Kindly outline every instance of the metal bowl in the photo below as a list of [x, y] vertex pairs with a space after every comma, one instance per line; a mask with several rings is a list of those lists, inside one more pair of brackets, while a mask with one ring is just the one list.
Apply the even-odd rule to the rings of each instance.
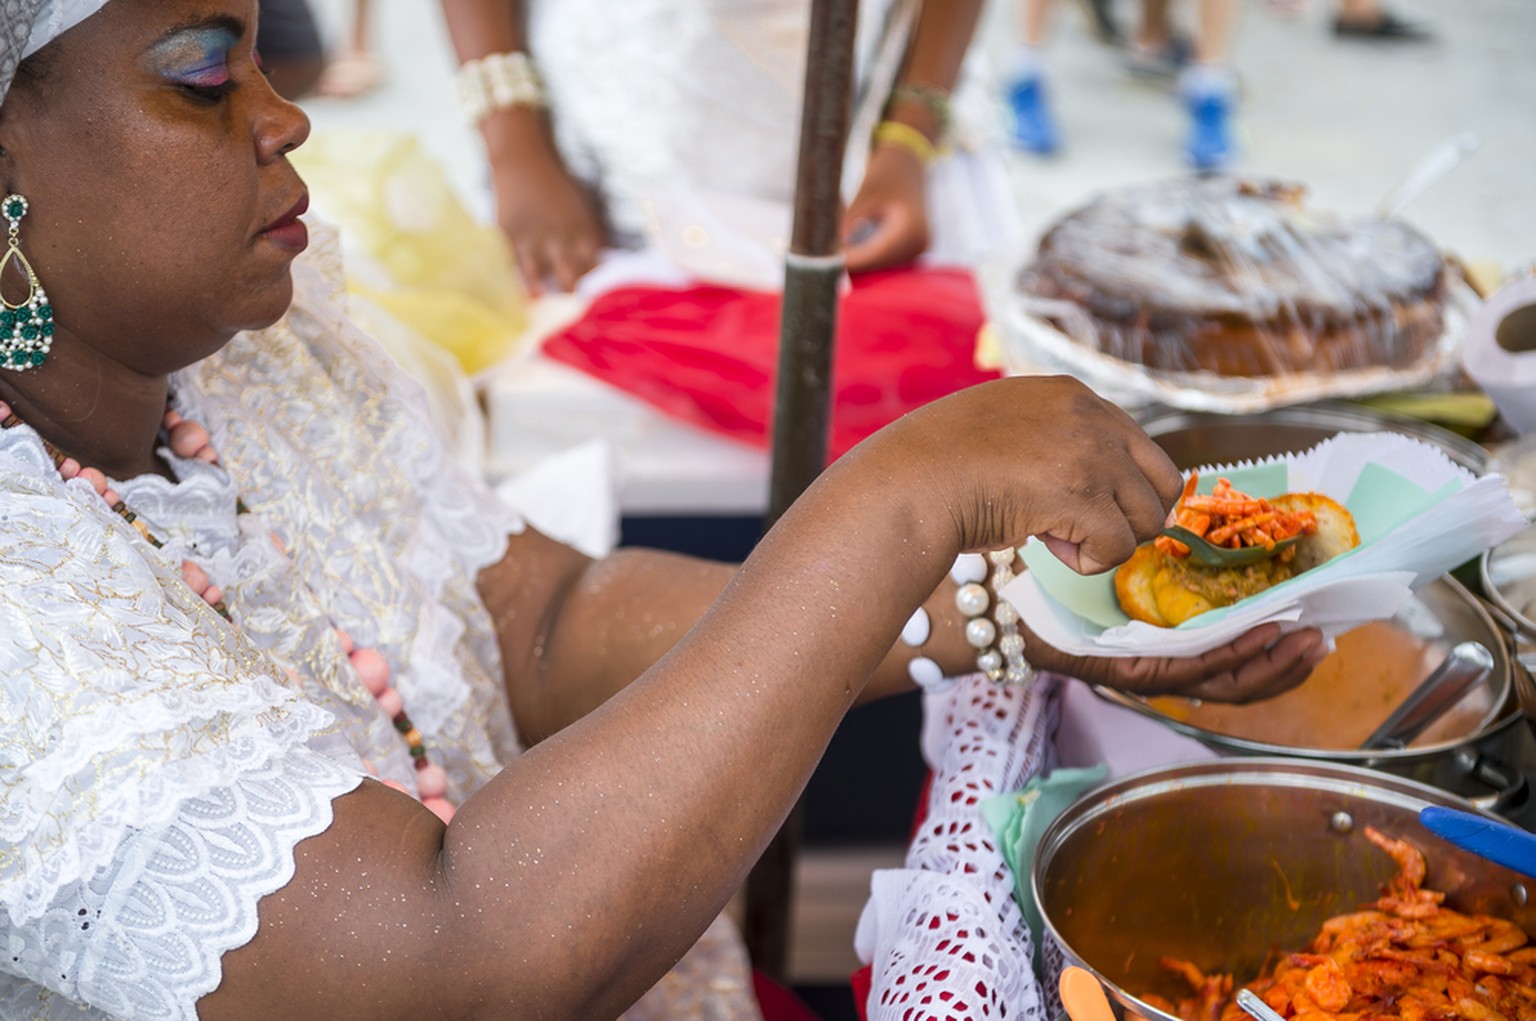
[[[1357, 765], [1409, 767], [1443, 758], [1512, 721], [1509, 706], [1511, 690], [1510, 661], [1502, 633], [1475, 598], [1449, 575], [1436, 580], [1415, 595], [1396, 618], [1406, 638], [1425, 642], [1431, 652], [1421, 661], [1418, 675], [1401, 677], [1400, 687], [1403, 697], [1432, 671], [1452, 646], [1462, 641], [1476, 641], [1489, 648], [1495, 665], [1488, 677], [1465, 696], [1453, 711], [1457, 718], [1430, 730], [1406, 748], [1364, 751], [1357, 748], [1284, 743], [1248, 736], [1275, 730], [1277, 715], [1304, 711], [1316, 719], [1318, 694], [1311, 686], [1321, 682], [1310, 679], [1299, 688], [1276, 699], [1241, 707], [1219, 707], [1223, 720], [1237, 723], [1230, 733], [1200, 725], [1201, 706], [1178, 718], [1173, 699], [1150, 703], [1142, 698], [1105, 688], [1095, 689], [1101, 697], [1158, 721], [1227, 754], [1261, 755], [1287, 755], [1336, 761]], [[1371, 733], [1397, 705], [1383, 701], [1377, 708], [1379, 717], [1356, 721], [1362, 735]], [[1324, 679], [1333, 666], [1325, 660], [1313, 678]]]
[[1302, 949], [1326, 919], [1374, 900], [1397, 866], [1362, 836], [1365, 825], [1420, 846], [1428, 860], [1427, 887], [1446, 892], [1448, 907], [1509, 918], [1536, 932], [1536, 905], [1530, 905], [1527, 878], [1442, 841], [1421, 826], [1416, 813], [1428, 804], [1477, 811], [1470, 803], [1435, 788], [1367, 769], [1292, 759], [1223, 759], [1148, 771], [1092, 791], [1056, 819], [1041, 838], [1032, 869], [1033, 893], [1044, 917], [1045, 938], [1056, 942], [1069, 963], [1078, 963], [1098, 974], [1122, 1009], [1159, 1021], [1177, 1020], [1142, 1001], [1140, 995], [1187, 996], [1189, 991], [1158, 962], [1164, 956], [1189, 960], [1205, 971], [1233, 973], [1239, 984], [1253, 979], [1273, 949]]
[[1420, 420], [1390, 414], [1342, 402], [1320, 402], [1247, 415], [1225, 415], [1152, 408], [1139, 415], [1139, 423], [1182, 471], [1208, 464], [1223, 464], [1305, 450], [1341, 432], [1399, 432], [1439, 447], [1454, 461], [1480, 476], [1486, 469], [1488, 454], [1482, 447], [1459, 435]]

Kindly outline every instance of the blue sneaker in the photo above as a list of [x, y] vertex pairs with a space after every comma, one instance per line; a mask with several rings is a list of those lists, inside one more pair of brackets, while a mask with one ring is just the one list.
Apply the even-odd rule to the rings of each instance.
[[1008, 102], [1013, 115], [1013, 142], [1018, 148], [1040, 155], [1048, 155], [1056, 152], [1059, 146], [1058, 132], [1047, 102], [1044, 81], [1039, 75], [1015, 80], [1008, 90]]
[[1186, 105], [1191, 115], [1191, 129], [1186, 144], [1186, 158], [1196, 171], [1212, 172], [1224, 169], [1233, 159], [1233, 146], [1230, 133], [1231, 100], [1226, 95], [1208, 94], [1186, 96]]

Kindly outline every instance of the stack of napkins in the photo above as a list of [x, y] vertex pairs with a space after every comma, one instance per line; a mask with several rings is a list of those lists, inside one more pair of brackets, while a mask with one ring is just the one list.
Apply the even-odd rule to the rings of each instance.
[[1226, 476], [1235, 488], [1263, 498], [1291, 492], [1319, 492], [1340, 502], [1354, 515], [1360, 546], [1267, 591], [1167, 629], [1127, 618], [1114, 594], [1113, 572], [1084, 577], [1065, 567], [1036, 539], [1021, 551], [1029, 568], [1001, 592], [1042, 640], [1069, 654], [1115, 657], [1197, 655], [1230, 642], [1254, 626], [1274, 620], [1286, 631], [1319, 627], [1329, 639], [1362, 624], [1393, 616], [1415, 590], [1528, 526], [1499, 475], [1476, 477], [1429, 444], [1396, 433], [1343, 433], [1303, 453], [1238, 464], [1199, 468], [1203, 490]]

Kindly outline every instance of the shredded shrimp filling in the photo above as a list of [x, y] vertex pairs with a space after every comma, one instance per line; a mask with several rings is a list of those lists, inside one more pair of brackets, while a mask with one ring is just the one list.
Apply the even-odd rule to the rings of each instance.
[[[1170, 517], [1170, 523], [1184, 528], [1214, 545], [1233, 549], [1257, 546], [1272, 550], [1277, 543], [1296, 536], [1315, 534], [1317, 524], [1314, 515], [1307, 511], [1285, 511], [1277, 509], [1266, 499], [1253, 497], [1232, 487], [1229, 479], [1221, 477], [1209, 495], [1195, 494], [1199, 473], [1190, 473], [1181, 496]], [[1191, 551], [1186, 544], [1168, 536], [1159, 536], [1153, 541], [1156, 548], [1174, 557], [1187, 557]], [[1295, 554], [1288, 548], [1277, 555], [1278, 560], [1287, 561]]]

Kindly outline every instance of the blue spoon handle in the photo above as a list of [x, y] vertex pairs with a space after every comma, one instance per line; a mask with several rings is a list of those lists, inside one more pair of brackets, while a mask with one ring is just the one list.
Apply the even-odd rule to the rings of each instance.
[[1430, 805], [1420, 811], [1420, 820], [1430, 831], [1458, 846], [1485, 858], [1530, 876], [1536, 876], [1536, 835], [1511, 825], [1462, 811]]

